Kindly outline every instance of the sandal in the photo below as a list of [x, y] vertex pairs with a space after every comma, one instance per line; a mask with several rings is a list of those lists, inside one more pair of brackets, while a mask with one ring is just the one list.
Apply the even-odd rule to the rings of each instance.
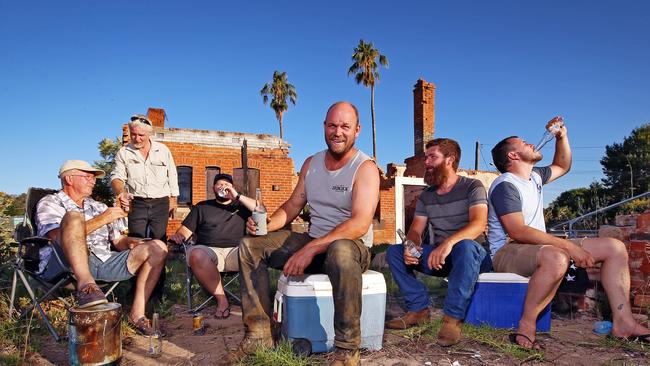
[[[539, 351], [544, 349], [545, 347], [543, 343], [539, 342], [536, 340], [534, 341], [524, 334], [520, 333], [510, 333], [508, 336], [510, 342], [520, 347], [528, 350]], [[517, 341], [517, 337], [522, 337], [526, 339], [527, 341], [531, 343], [531, 347], [529, 348], [524, 346], [518, 342]]]
[[151, 321], [144, 316], [141, 316], [137, 321], [133, 322], [130, 317], [127, 317], [127, 321], [128, 323], [136, 332], [137, 333], [141, 335], [148, 336], [152, 334], [153, 333], [153, 329], [151, 325]]
[[215, 314], [215, 318], [218, 319], [225, 319], [229, 318], [231, 311], [231, 306], [228, 306], [227, 308], [222, 311], [217, 310]]
[[[127, 321], [129, 325], [135, 330], [137, 334], [145, 336], [149, 336], [153, 334], [153, 328], [151, 324], [151, 321], [144, 316], [140, 317], [137, 321], [133, 322], [130, 317], [127, 316]], [[161, 327], [160, 332], [160, 336], [165, 338], [166, 334]]]

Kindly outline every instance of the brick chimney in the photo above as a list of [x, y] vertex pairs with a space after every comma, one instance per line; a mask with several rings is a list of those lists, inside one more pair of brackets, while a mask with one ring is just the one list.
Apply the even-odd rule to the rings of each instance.
[[147, 114], [147, 118], [152, 122], [152, 126], [155, 128], [164, 128], [164, 123], [166, 115], [165, 110], [161, 108], [149, 108]]
[[403, 176], [423, 177], [425, 172], [424, 165], [425, 144], [434, 137], [435, 123], [435, 84], [429, 83], [420, 78], [415, 85], [413, 90], [414, 106], [414, 156], [405, 159], [406, 169]]
[[424, 155], [425, 145], [429, 140], [433, 139], [435, 127], [435, 84], [429, 83], [420, 78], [415, 85], [413, 90], [414, 104], [414, 156]]

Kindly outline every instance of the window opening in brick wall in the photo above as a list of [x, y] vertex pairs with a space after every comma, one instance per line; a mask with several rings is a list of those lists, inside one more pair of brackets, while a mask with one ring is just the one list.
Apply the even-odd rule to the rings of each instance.
[[[260, 187], [260, 173], [259, 169], [252, 168], [248, 168], [248, 188], [247, 195], [250, 197], [254, 197], [256, 189]], [[243, 194], [247, 192], [244, 188], [244, 168], [235, 168], [234, 171], [233, 177], [235, 189]]]
[[192, 167], [188, 166], [178, 166], [177, 168], [179, 191], [180, 193], [178, 197], [177, 202], [179, 206], [191, 206], [192, 202]]
[[214, 166], [208, 166], [210, 167], [206, 167], [205, 176], [206, 174], [206, 199], [208, 200], [215, 199], [215, 196], [213, 188], [213, 183], [214, 178], [217, 174], [221, 173], [221, 171], [220, 167]]

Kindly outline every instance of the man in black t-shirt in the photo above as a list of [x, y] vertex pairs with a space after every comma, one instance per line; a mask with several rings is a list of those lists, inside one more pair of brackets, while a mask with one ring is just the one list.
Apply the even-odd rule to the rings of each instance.
[[220, 272], [230, 272], [239, 270], [238, 254], [237, 245], [245, 234], [246, 222], [254, 208], [256, 203], [254, 199], [241, 195], [234, 189], [232, 176], [228, 174], [217, 174], [214, 179], [213, 189], [215, 193], [215, 199], [203, 201], [194, 206], [177, 231], [170, 239], [179, 244], [184, 242], [194, 235], [196, 244], [188, 248], [187, 261], [197, 279], [205, 289], [215, 296], [217, 303], [217, 318], [227, 318], [230, 314], [230, 307], [221, 282]]

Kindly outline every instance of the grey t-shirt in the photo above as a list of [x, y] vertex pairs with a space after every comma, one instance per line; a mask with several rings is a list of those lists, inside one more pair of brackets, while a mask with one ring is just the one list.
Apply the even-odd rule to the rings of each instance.
[[[430, 186], [421, 193], [416, 203], [415, 215], [427, 217], [429, 226], [433, 228], [433, 243], [428, 243], [438, 245], [443, 241], [469, 223], [469, 208], [476, 205], [487, 205], [486, 191], [482, 183], [475, 179], [460, 176], [458, 181], [451, 191], [443, 195], [437, 195], [437, 186]], [[475, 240], [481, 243], [485, 241], [484, 234]]]

